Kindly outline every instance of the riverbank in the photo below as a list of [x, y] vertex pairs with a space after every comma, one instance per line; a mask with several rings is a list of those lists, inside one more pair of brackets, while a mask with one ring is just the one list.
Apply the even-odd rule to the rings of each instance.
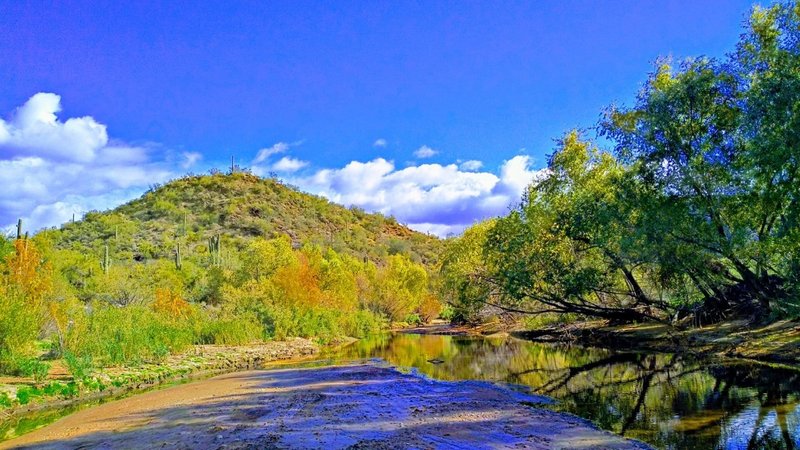
[[678, 328], [663, 324], [638, 324], [619, 326], [611, 326], [603, 321], [584, 322], [536, 330], [518, 331], [511, 333], [516, 337], [539, 342], [568, 342], [582, 345], [627, 350], [652, 351], [670, 353], [686, 353], [699, 355], [746, 359], [761, 362], [796, 366], [800, 365], [800, 322], [785, 320], [778, 321], [767, 324], [752, 324], [744, 320], [735, 320], [704, 327], [692, 327]]
[[61, 363], [54, 364], [47, 378], [39, 383], [29, 378], [17, 377], [0, 377], [0, 433], [0, 440], [4, 439], [3, 430], [9, 428], [9, 424], [23, 417], [53, 409], [66, 409], [85, 402], [93, 402], [146, 390], [165, 384], [186, 380], [205, 378], [222, 373], [257, 368], [270, 361], [300, 358], [319, 353], [319, 346], [310, 340], [299, 338], [241, 346], [198, 345], [183, 353], [168, 356], [162, 361], [130, 367], [110, 367], [93, 369], [84, 379], [74, 379]]
[[0, 448], [42, 448], [57, 449], [100, 446], [107, 448], [366, 448], [375, 449], [408, 448], [570, 448], [645, 449], [649, 446], [598, 429], [585, 420], [569, 415], [535, 407], [537, 403], [548, 402], [547, 398], [520, 393], [488, 383], [475, 381], [445, 382], [400, 372], [380, 364], [353, 364], [322, 368], [294, 368], [231, 373], [206, 380], [139, 395], [78, 412], [48, 427], [0, 444]]

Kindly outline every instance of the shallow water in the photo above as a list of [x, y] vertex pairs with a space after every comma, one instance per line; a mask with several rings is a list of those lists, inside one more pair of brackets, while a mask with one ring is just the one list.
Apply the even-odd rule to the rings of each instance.
[[375, 336], [325, 355], [330, 362], [380, 357], [393, 365], [416, 370], [429, 377], [446, 380], [477, 379], [528, 386], [532, 392], [550, 396], [558, 400], [554, 408], [581, 416], [608, 430], [647, 442], [659, 448], [678, 449], [800, 449], [800, 372], [745, 363], [702, 360], [667, 354], [627, 353], [588, 348], [537, 343], [510, 338], [490, 338], [405, 334]]
[[[800, 449], [800, 372], [741, 362], [700, 360], [677, 355], [617, 352], [601, 349], [537, 343], [510, 338], [491, 338], [406, 334], [385, 334], [361, 340], [349, 346], [327, 352], [318, 359], [289, 365], [327, 365], [366, 359], [382, 359], [391, 365], [415, 371], [432, 378], [446, 380], [484, 380], [522, 386], [535, 393], [547, 395], [558, 400], [551, 408], [581, 416], [608, 430], [647, 442], [659, 448], [678, 449]], [[0, 423], [0, 441], [41, 427], [71, 413], [112, 399], [106, 399], [63, 409], [34, 414], [9, 423]], [[287, 363], [274, 363], [267, 367], [285, 366]]]

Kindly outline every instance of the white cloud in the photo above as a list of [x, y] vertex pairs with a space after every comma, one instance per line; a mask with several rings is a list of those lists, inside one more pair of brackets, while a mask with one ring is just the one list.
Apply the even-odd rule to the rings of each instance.
[[[195, 152], [173, 154], [155, 144], [133, 145], [109, 138], [106, 126], [91, 117], [69, 118], [62, 122], [56, 114], [61, 110], [60, 96], [41, 93], [34, 96], [5, 120], [0, 120], [0, 200], [0, 228], [13, 225], [18, 218], [23, 218], [26, 230], [33, 231], [43, 227], [57, 225], [92, 210], [107, 209], [137, 197], [151, 184], [167, 181], [181, 167], [185, 169], [199, 162], [203, 156]], [[305, 190], [323, 195], [336, 202], [390, 215], [418, 230], [443, 236], [459, 232], [476, 221], [503, 214], [518, 203], [527, 185], [544, 171], [532, 170], [530, 156], [518, 155], [504, 162], [497, 172], [481, 171], [480, 161], [466, 161], [459, 164], [422, 164], [399, 168], [391, 161], [381, 158], [365, 162], [353, 161], [343, 167], [321, 169], [307, 176], [293, 175], [287, 180]], [[285, 155], [274, 163], [270, 158], [302, 143], [279, 143], [258, 152], [253, 165], [254, 174], [263, 174], [271, 170], [292, 174], [308, 166], [309, 162]], [[431, 157], [437, 152], [424, 145], [416, 152], [418, 157]]]
[[288, 157], [284, 157], [271, 166], [272, 170], [278, 172], [294, 172], [306, 166], [310, 163], [294, 158]]
[[181, 167], [184, 169], [188, 169], [192, 167], [196, 164], [203, 159], [203, 155], [197, 152], [182, 152], [183, 161]]
[[387, 146], [387, 142], [386, 139], [380, 138], [373, 143], [373, 147], [376, 147], [383, 148]]
[[499, 188], [505, 192], [519, 196], [537, 175], [545, 172], [541, 171], [535, 171], [530, 169], [531, 161], [530, 157], [526, 155], [517, 155], [504, 163], [501, 167], [500, 173], [501, 181]]
[[482, 168], [484, 164], [480, 161], [476, 160], [469, 160], [460, 163], [459, 168], [464, 171], [476, 171]]
[[153, 147], [126, 144], [109, 139], [105, 126], [91, 117], [70, 118], [62, 123], [56, 115], [61, 109], [60, 98], [57, 94], [37, 93], [15, 111], [7, 121], [0, 120], [0, 186], [0, 225], [15, 223], [18, 218], [23, 218], [27, 230], [34, 231], [43, 227], [56, 225], [88, 210], [116, 206], [121, 198], [130, 199], [152, 183], [162, 182], [173, 175], [166, 163], [152, 160]]
[[290, 144], [283, 142], [278, 142], [270, 147], [261, 149], [253, 161], [253, 165], [259, 164], [265, 161], [275, 154], [285, 153], [290, 147]]
[[426, 145], [423, 145], [418, 149], [414, 152], [414, 156], [421, 159], [429, 158], [434, 156], [439, 153], [439, 152]]
[[97, 154], [109, 142], [105, 125], [99, 124], [92, 117], [71, 118], [61, 123], [55, 114], [61, 111], [60, 96], [50, 93], [38, 93], [33, 96], [23, 105], [17, 109], [8, 122], [0, 120], [0, 148], [7, 157], [44, 156], [54, 160], [87, 162], [93, 160]]
[[433, 233], [442, 236], [459, 232], [477, 221], [507, 213], [509, 208], [518, 203], [527, 185], [543, 171], [531, 170], [528, 156], [517, 156], [503, 163], [498, 175], [490, 172], [462, 171], [457, 165], [425, 164], [397, 169], [393, 162], [380, 158], [365, 162], [354, 161], [339, 169], [322, 169], [310, 176], [289, 180], [304, 189], [324, 196], [335, 202], [395, 216], [398, 220], [420, 231]]
[[252, 163], [251, 169], [254, 174], [261, 176], [265, 176], [272, 172], [286, 172], [288, 173], [295, 172], [309, 165], [309, 162], [288, 156], [285, 156], [271, 164], [269, 160], [275, 155], [285, 153], [292, 147], [303, 145], [303, 140], [290, 143], [279, 142], [270, 147], [262, 149], [257, 154]]

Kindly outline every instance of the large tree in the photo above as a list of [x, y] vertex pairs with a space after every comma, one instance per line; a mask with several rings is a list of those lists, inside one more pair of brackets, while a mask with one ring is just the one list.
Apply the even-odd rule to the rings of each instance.
[[648, 255], [642, 252], [637, 229], [637, 211], [627, 199], [629, 197], [626, 170], [614, 157], [579, 139], [578, 132], [570, 132], [560, 143], [559, 147], [550, 158], [546, 177], [532, 185], [520, 208], [497, 222], [487, 235], [485, 256], [491, 271], [487, 276], [504, 295], [505, 303], [517, 309], [535, 313], [549, 312], [574, 313], [623, 321], [657, 319], [666, 305], [647, 292], [640, 279], [648, 270]]

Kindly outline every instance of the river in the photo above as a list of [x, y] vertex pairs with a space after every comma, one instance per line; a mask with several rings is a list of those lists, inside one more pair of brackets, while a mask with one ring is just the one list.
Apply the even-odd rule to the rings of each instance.
[[417, 371], [432, 378], [446, 380], [476, 379], [526, 386], [534, 393], [547, 395], [556, 399], [555, 409], [572, 413], [590, 420], [602, 428], [667, 449], [800, 449], [800, 372], [743, 362], [698, 360], [677, 355], [617, 352], [601, 349], [538, 343], [511, 338], [486, 338], [398, 333], [373, 337], [327, 355], [326, 364], [368, 358], [380, 358], [396, 366]]
[[[548, 396], [556, 400], [549, 408], [578, 415], [609, 431], [646, 442], [658, 448], [673, 449], [800, 449], [800, 371], [736, 361], [706, 360], [671, 354], [618, 352], [602, 349], [538, 343], [507, 337], [498, 338], [395, 333], [374, 336], [345, 347], [324, 352], [318, 359], [297, 363], [282, 363], [269, 366], [264, 370], [297, 366], [337, 366], [365, 360], [382, 360], [404, 371], [412, 371], [437, 380], [482, 380], [508, 385], [515, 389]], [[9, 437], [43, 426], [72, 412], [93, 407], [86, 405], [59, 412], [51, 412], [0, 427], [0, 434]], [[157, 398], [171, 395], [181, 398], [181, 390], [172, 390], [139, 395]], [[186, 389], [219, 389], [210, 381], [190, 383]]]

